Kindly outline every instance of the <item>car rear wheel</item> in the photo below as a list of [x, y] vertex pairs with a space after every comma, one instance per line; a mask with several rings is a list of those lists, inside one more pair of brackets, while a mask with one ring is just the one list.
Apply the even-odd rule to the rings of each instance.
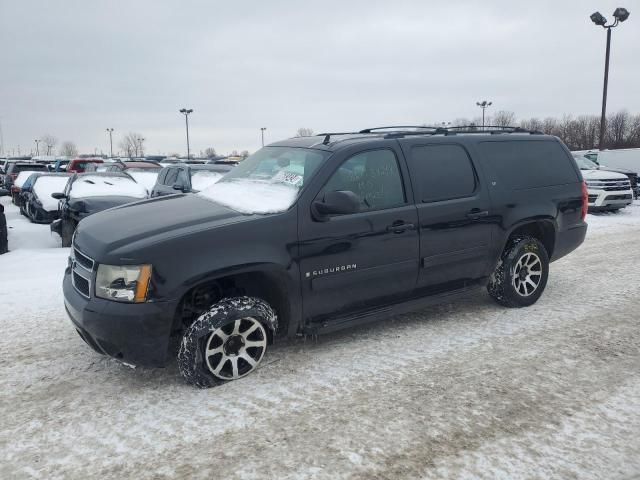
[[258, 367], [266, 352], [269, 338], [268, 333], [275, 331], [277, 321], [275, 313], [267, 303], [260, 299], [251, 297], [226, 298], [214, 305], [197, 319], [184, 333], [178, 354], [178, 364], [180, 372], [187, 382], [202, 388], [210, 387], [226, 381], [238, 379], [248, 375]]
[[491, 297], [501, 305], [517, 308], [532, 305], [540, 298], [546, 286], [549, 268], [549, 259], [545, 247], [538, 239], [528, 236], [514, 236], [509, 241], [490, 279], [487, 289]]

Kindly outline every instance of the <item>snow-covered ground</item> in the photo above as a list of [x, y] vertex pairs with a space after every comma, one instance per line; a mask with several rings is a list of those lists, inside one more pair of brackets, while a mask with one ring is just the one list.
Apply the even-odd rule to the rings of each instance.
[[0, 353], [0, 478], [118, 478], [341, 479], [460, 478], [513, 479], [522, 478], [631, 479], [640, 476], [640, 201], [617, 214], [589, 215], [590, 231], [583, 247], [552, 265], [547, 291], [536, 305], [522, 310], [502, 309], [481, 292], [461, 301], [394, 318], [371, 327], [359, 328], [319, 338], [318, 342], [295, 340], [270, 349], [261, 369], [246, 378], [208, 390], [198, 390], [184, 384], [174, 364], [165, 369], [130, 369], [91, 351], [76, 334], [63, 309], [60, 285], [68, 250], [59, 248], [59, 237], [49, 235], [48, 226], [28, 224], [4, 198], [10, 230], [10, 253], [0, 256]]

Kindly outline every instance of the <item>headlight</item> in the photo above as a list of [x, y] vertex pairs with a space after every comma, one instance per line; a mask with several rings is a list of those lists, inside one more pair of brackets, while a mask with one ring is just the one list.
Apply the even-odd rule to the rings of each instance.
[[99, 264], [97, 272], [95, 290], [96, 296], [103, 298], [117, 301], [138, 303], [146, 301], [151, 274], [151, 265], [130, 265], [116, 266]]

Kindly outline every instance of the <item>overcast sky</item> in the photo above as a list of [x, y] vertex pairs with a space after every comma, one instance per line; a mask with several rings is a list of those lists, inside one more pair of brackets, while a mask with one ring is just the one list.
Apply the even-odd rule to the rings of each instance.
[[640, 113], [640, 1], [630, 0], [504, 2], [362, 1], [317, 2], [289, 1], [61, 1], [0, 0], [0, 116], [6, 153], [20, 145], [22, 153], [34, 147], [34, 139], [47, 134], [76, 143], [82, 153], [108, 152], [107, 127], [114, 127], [114, 149], [125, 132], [139, 132], [146, 138], [146, 153], [186, 152], [184, 117], [177, 111], [182, 107], [194, 108], [190, 121], [192, 152], [212, 146], [220, 153], [246, 149], [253, 151], [260, 147], [260, 127], [267, 127], [266, 142], [292, 137], [299, 126], [313, 128], [316, 132], [361, 129], [370, 126], [443, 122], [478, 115], [477, 100], [492, 100], [492, 110], [511, 110], [519, 117], [600, 114], [606, 32], [590, 22], [589, 15], [599, 9], [608, 19], [616, 6], [625, 6], [632, 15], [613, 32], [608, 109]]

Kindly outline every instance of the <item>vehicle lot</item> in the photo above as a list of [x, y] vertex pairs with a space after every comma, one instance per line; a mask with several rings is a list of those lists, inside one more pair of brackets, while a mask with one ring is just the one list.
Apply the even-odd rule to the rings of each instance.
[[131, 369], [94, 353], [78, 338], [64, 312], [60, 284], [68, 253], [45, 225], [30, 225], [5, 198], [11, 253], [0, 257], [0, 305], [3, 328], [0, 347], [5, 354], [0, 370], [0, 450], [0, 478], [84, 478], [92, 476], [132, 478], [359, 478], [366, 479], [425, 478], [629, 478], [640, 470], [640, 267], [640, 201], [616, 214], [589, 215], [590, 231], [583, 247], [552, 265], [548, 286], [540, 301], [528, 309], [508, 310], [494, 304], [484, 291], [461, 301], [390, 319], [386, 322], [319, 338], [287, 342], [270, 350], [262, 367], [249, 377], [210, 390], [196, 390], [184, 383], [175, 366], [161, 370]]

